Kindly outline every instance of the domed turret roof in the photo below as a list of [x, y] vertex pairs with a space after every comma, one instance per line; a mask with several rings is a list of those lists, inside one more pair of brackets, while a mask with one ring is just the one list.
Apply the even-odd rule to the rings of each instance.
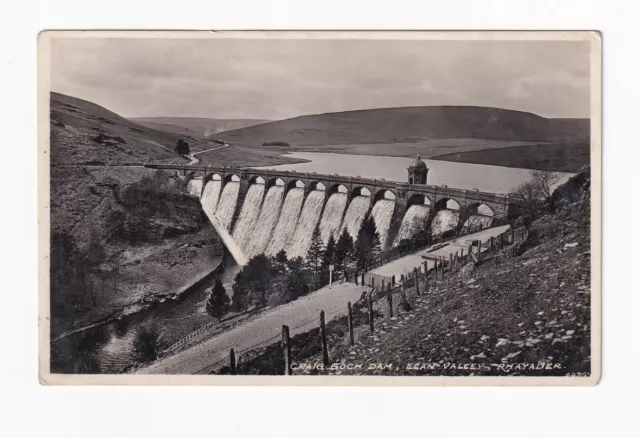
[[426, 169], [427, 167], [426, 163], [423, 161], [421, 159], [420, 155], [418, 154], [416, 159], [412, 162], [411, 167], [414, 168], [419, 168]]

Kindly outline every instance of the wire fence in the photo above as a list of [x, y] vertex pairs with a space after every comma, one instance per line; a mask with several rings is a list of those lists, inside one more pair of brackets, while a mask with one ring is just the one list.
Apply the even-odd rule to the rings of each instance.
[[[368, 319], [371, 334], [375, 331], [374, 320], [378, 314], [374, 309], [372, 301], [374, 296], [381, 297], [386, 297], [388, 304], [388, 315], [392, 318], [394, 309], [394, 295], [401, 294], [401, 303], [406, 301], [408, 291], [414, 290], [416, 295], [421, 295], [420, 288], [420, 280], [423, 280], [424, 288], [428, 290], [430, 282], [442, 281], [448, 276], [462, 269], [465, 264], [473, 261], [478, 262], [483, 257], [483, 253], [497, 253], [503, 250], [512, 250], [515, 244], [528, 239], [528, 229], [524, 227], [508, 230], [483, 242], [479, 240], [470, 241], [466, 254], [462, 249], [448, 258], [433, 256], [433, 267], [429, 268], [425, 262], [404, 274], [396, 282], [394, 278], [381, 278], [379, 283], [375, 282], [369, 293], [365, 295], [368, 306]], [[327, 314], [321, 311], [320, 321], [316, 318], [306, 320], [291, 328], [287, 326], [282, 327], [283, 332], [238, 351], [231, 349], [229, 353], [220, 359], [198, 370], [195, 374], [208, 374], [228, 366], [230, 374], [235, 374], [237, 368], [236, 361], [261, 348], [281, 342], [285, 358], [285, 367], [284, 374], [291, 374], [291, 341], [289, 337], [291, 332], [307, 333], [304, 329], [312, 324], [319, 325], [322, 350], [323, 361], [328, 362], [328, 346], [326, 340], [325, 318], [330, 318], [339, 313], [346, 313], [350, 341], [352, 346], [354, 341], [354, 324], [352, 316], [352, 307], [350, 301], [346, 309], [339, 309]], [[361, 321], [360, 325], [365, 324]]]

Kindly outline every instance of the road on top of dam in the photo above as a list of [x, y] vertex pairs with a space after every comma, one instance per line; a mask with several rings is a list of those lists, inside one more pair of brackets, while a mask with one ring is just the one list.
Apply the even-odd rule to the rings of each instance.
[[278, 342], [282, 332], [282, 325], [289, 325], [291, 336], [308, 331], [319, 326], [320, 311], [324, 309], [326, 322], [347, 314], [347, 302], [355, 303], [369, 287], [357, 286], [351, 283], [343, 283], [324, 287], [304, 297], [267, 311], [254, 319], [226, 331], [190, 348], [155, 362], [149, 366], [135, 371], [140, 374], [195, 374], [204, 370], [209, 371], [228, 365], [228, 360], [224, 360], [229, 354], [230, 349], [234, 348], [237, 354], [258, 345], [262, 347]]

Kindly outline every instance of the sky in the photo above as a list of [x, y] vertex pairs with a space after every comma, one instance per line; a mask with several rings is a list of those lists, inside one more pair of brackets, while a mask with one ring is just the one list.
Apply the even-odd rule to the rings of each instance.
[[51, 64], [51, 90], [94, 102], [125, 117], [199, 117], [233, 119], [261, 119], [278, 120], [302, 115], [362, 109], [408, 106], [457, 105], [489, 106], [531, 112], [544, 117], [589, 117], [589, 44], [584, 42], [535, 41], [344, 40], [227, 39], [56, 38], [52, 41]]

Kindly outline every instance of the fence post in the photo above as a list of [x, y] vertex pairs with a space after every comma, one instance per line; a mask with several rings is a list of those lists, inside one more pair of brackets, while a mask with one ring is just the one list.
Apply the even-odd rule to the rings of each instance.
[[449, 272], [452, 273], [453, 271], [453, 253], [450, 253], [449, 262], [450, 260]]
[[392, 275], [391, 280], [392, 286], [394, 286], [394, 288], [396, 283], [395, 279], [395, 275], [396, 274]]
[[291, 364], [291, 349], [290, 340], [289, 325], [282, 325], [282, 339], [284, 356], [285, 366], [285, 375], [292, 375]]
[[365, 275], [363, 272], [361, 275], [361, 282], [362, 286], [365, 286]]
[[445, 278], [444, 258], [442, 255], [440, 259], [441, 265], [441, 279], [444, 280]]
[[236, 363], [235, 352], [233, 348], [232, 349], [231, 347], [229, 356], [230, 360], [230, 373], [233, 375], [237, 374], [236, 373]]
[[403, 303], [406, 302], [406, 285], [404, 279], [404, 277], [402, 277], [402, 282], [401, 295]]
[[381, 279], [381, 289], [384, 290], [385, 288], [385, 280], [383, 279]]
[[494, 237], [492, 236], [490, 239], [489, 251], [490, 253], [493, 252], [494, 241]]
[[429, 279], [428, 268], [428, 263], [429, 262], [425, 261], [422, 263], [424, 264], [425, 278], [425, 291], [428, 292]]
[[324, 309], [320, 313], [320, 324], [321, 340], [323, 360], [323, 365], [328, 368], [329, 362], [327, 342], [326, 338], [325, 315]]
[[370, 332], [373, 333], [374, 331], [374, 319], [373, 310], [372, 297], [372, 293], [371, 291], [368, 295], [368, 316], [369, 320]]
[[437, 282], [438, 278], [438, 261], [437, 256], [434, 260], [434, 278]]
[[414, 277], [416, 293], [419, 297], [420, 293], [419, 286], [419, 281], [418, 268], [416, 267], [414, 267]]
[[389, 307], [389, 313], [390, 317], [393, 317], [393, 306], [391, 289], [390, 286], [387, 290], [387, 296]]
[[352, 318], [352, 307], [351, 302], [348, 302], [348, 325], [349, 333], [350, 345], [354, 345], [353, 321]]

